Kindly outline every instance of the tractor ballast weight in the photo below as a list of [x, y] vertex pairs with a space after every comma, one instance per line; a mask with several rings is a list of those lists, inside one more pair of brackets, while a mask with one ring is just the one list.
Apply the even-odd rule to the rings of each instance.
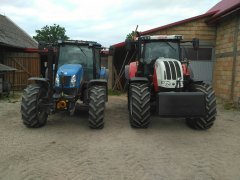
[[73, 115], [78, 100], [82, 101], [85, 106], [88, 106], [89, 110], [89, 127], [97, 129], [100, 129], [104, 127], [104, 115], [105, 103], [108, 99], [107, 82], [107, 68], [100, 68], [100, 55], [101, 45], [95, 42], [87, 41], [70, 40], [68, 41], [59, 41], [54, 48], [52, 44], [44, 44], [40, 43], [39, 49], [40, 53], [45, 53], [46, 56], [45, 61], [41, 61], [41, 73], [43, 77], [32, 77], [28, 79], [35, 82], [28, 85], [23, 94], [22, 99], [21, 109], [23, 124], [30, 128], [37, 127], [41, 127], [46, 124], [48, 115], [54, 113], [62, 111], [66, 111]]
[[199, 46], [199, 40], [195, 38], [191, 41], [183, 41], [182, 35], [160, 35], [148, 36], [139, 36], [133, 41], [126, 41], [126, 51], [135, 48], [138, 53], [137, 60], [131, 63], [125, 67], [125, 76], [128, 81], [128, 104], [130, 123], [132, 127], [145, 128], [149, 126], [150, 122], [150, 110], [151, 104], [155, 104], [158, 115], [164, 117], [184, 117], [189, 126], [195, 129], [207, 129], [211, 127], [215, 121], [216, 111], [216, 99], [213, 90], [211, 86], [202, 82], [195, 82], [193, 79], [193, 73], [189, 65], [189, 60], [181, 60], [181, 51], [180, 47], [181, 43], [190, 42], [193, 44], [193, 48], [197, 50]]

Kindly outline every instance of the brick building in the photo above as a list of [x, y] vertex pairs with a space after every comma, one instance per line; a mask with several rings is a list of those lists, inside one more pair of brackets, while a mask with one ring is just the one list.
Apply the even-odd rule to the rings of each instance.
[[[197, 79], [212, 83], [217, 96], [225, 100], [232, 100], [236, 103], [239, 102], [240, 96], [240, 4], [239, 0], [222, 0], [208, 11], [201, 15], [152, 29], [147, 31], [141, 32], [142, 35], [175, 34], [183, 35], [185, 40], [190, 40], [193, 38], [200, 38], [200, 47], [198, 51], [194, 53], [192, 46], [188, 44], [183, 45], [182, 51], [183, 57], [181, 58], [186, 58], [192, 61], [193, 68], [197, 75]], [[119, 74], [126, 54], [125, 47], [125, 43], [121, 42], [112, 46], [114, 50], [114, 54], [108, 58], [113, 60], [113, 67], [116, 71], [116, 73], [112, 73], [112, 86], [114, 86], [116, 79], [116, 74]], [[131, 55], [126, 58], [125, 65], [130, 61]], [[124, 85], [124, 78], [122, 78], [120, 82]]]

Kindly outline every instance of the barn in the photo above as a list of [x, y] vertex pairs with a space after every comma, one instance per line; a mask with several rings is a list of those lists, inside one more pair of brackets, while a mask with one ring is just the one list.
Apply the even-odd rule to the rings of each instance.
[[[183, 35], [184, 40], [190, 40], [193, 38], [200, 38], [200, 49], [195, 52], [190, 44], [184, 44], [182, 50], [183, 58], [186, 58], [190, 60], [195, 73], [198, 80], [201, 80], [212, 84], [218, 97], [224, 100], [234, 101], [238, 105], [240, 101], [240, 4], [239, 0], [222, 0], [203, 14], [170, 24], [145, 31], [139, 33], [142, 35], [156, 35], [163, 34], [167, 35], [174, 34]], [[114, 89], [124, 89], [125, 83], [122, 71], [121, 72], [123, 65], [133, 61], [134, 57], [134, 52], [126, 53], [125, 46], [125, 41], [111, 46], [112, 54], [109, 58], [110, 62], [112, 59], [112, 70], [110, 74], [112, 79], [110, 83]], [[119, 74], [122, 78], [119, 81]]]
[[39, 65], [40, 61], [39, 58], [39, 54], [35, 51], [39, 44], [33, 39], [23, 30], [10, 19], [5, 16], [0, 14], [0, 64], [11, 67], [17, 69], [15, 72], [15, 77], [13, 79], [14, 73], [5, 73], [2, 75], [4, 80], [10, 82], [15, 90], [21, 90], [26, 87], [27, 83], [27, 79], [32, 76], [39, 76], [40, 72], [39, 71]]

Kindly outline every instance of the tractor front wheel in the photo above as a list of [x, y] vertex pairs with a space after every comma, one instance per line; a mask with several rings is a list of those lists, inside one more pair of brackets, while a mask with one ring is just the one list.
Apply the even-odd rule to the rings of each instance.
[[106, 88], [103, 86], [94, 86], [90, 88], [90, 93], [89, 100], [90, 98], [89, 107], [89, 127], [95, 129], [102, 129], [104, 126], [104, 112], [105, 108], [106, 92]]
[[42, 99], [46, 94], [46, 89], [37, 84], [30, 84], [32, 85], [28, 85], [26, 89], [25, 88], [22, 96], [21, 111], [23, 123], [26, 127], [31, 128], [38, 128], [43, 126], [46, 125], [48, 115], [46, 111], [44, 109], [40, 108], [39, 104], [40, 104]]
[[146, 128], [149, 126], [150, 122], [150, 93], [149, 88], [147, 84], [131, 83], [129, 87], [129, 99], [128, 97], [129, 105], [129, 114], [130, 124], [132, 127], [139, 128]]
[[203, 83], [199, 84], [192, 84], [189, 89], [190, 91], [199, 92], [203, 92], [205, 95], [205, 102], [206, 116], [201, 118], [187, 118], [186, 121], [187, 125], [193, 129], [204, 130], [208, 129], [212, 127], [216, 118], [216, 98], [213, 90], [211, 86], [207, 84]]

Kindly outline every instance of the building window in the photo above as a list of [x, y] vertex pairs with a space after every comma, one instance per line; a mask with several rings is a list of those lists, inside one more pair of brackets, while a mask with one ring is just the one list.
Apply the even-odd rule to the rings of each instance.
[[208, 61], [212, 60], [212, 58], [213, 48], [208, 47], [204, 48], [202, 47], [197, 50], [192, 49], [194, 48], [186, 47], [182, 47], [181, 49], [182, 53], [182, 57], [183, 59], [186, 58], [189, 60], [195, 61], [194, 60], [204, 61]]

